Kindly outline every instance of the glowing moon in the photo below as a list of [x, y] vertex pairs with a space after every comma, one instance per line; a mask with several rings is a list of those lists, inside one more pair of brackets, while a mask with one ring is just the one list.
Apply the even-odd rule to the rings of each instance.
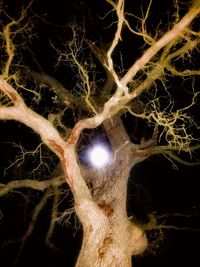
[[94, 167], [100, 168], [104, 166], [110, 161], [110, 157], [111, 157], [110, 153], [107, 148], [101, 145], [96, 145], [90, 150], [89, 155], [90, 161]]

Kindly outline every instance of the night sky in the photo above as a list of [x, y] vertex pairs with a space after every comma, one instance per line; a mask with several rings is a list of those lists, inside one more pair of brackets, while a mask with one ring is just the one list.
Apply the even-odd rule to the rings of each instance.
[[[131, 172], [129, 181], [127, 206], [129, 215], [135, 216], [140, 223], [145, 223], [149, 213], [154, 212], [159, 216], [165, 214], [172, 214], [165, 220], [165, 224], [177, 226], [178, 230], [172, 229], [164, 230], [161, 239], [157, 230], [147, 234], [150, 241], [150, 249], [143, 255], [133, 259], [133, 267], [160, 266], [164, 267], [173, 266], [200, 266], [199, 254], [200, 250], [199, 242], [200, 236], [200, 199], [199, 178], [200, 166], [187, 167], [180, 164], [173, 165], [173, 163], [161, 156], [152, 156], [144, 162], [134, 166]], [[59, 52], [65, 50], [65, 42], [70, 39], [71, 31], [67, 25], [74, 22], [85, 28], [85, 37], [91, 40], [106, 45], [111, 42], [116, 24], [110, 25], [111, 21], [116, 21], [114, 13], [109, 13], [110, 5], [103, 0], [63, 1], [35, 0], [29, 13], [33, 21], [33, 36], [25, 49], [21, 49], [17, 59], [19, 63], [20, 53], [24, 55], [21, 63], [36, 71], [42, 70], [57, 79], [68, 88], [74, 87], [73, 72], [69, 71], [67, 64], [58, 64]], [[26, 229], [34, 204], [38, 202], [40, 194], [24, 188], [18, 193], [9, 194], [0, 200], [0, 225], [0, 267], [7, 267], [21, 267], [26, 266], [73, 267], [81, 244], [81, 229], [75, 229], [75, 219], [73, 215], [68, 225], [62, 222], [57, 225], [53, 240], [60, 251], [55, 251], [47, 247], [44, 242], [45, 234], [48, 228], [50, 202], [46, 206], [40, 216], [33, 235], [27, 242], [21, 255], [17, 258], [20, 244], [17, 239]], [[33, 149], [38, 143], [38, 136], [25, 126], [17, 122], [0, 122], [0, 176], [2, 181], [6, 182], [17, 176], [23, 178], [29, 177], [29, 170], [27, 165], [8, 167], [12, 163], [20, 151], [19, 145], [23, 145], [27, 149]], [[125, 29], [121, 46], [124, 60], [123, 68], [128, 68], [142, 53], [145, 48], [141, 39], [133, 37]], [[154, 32], [158, 23], [162, 20], [161, 24], [165, 30], [173, 9], [173, 0], [153, 0], [149, 30]], [[128, 0], [125, 7], [128, 12], [132, 12], [138, 16], [141, 15], [141, 5], [146, 9], [148, 1], [136, 0]], [[22, 6], [22, 0], [3, 0], [3, 5], [7, 13], [11, 16], [15, 16]], [[45, 99], [40, 106], [37, 111], [45, 115], [44, 111], [50, 103]], [[48, 164], [52, 170], [57, 159], [47, 150], [46, 152], [52, 159]], [[28, 158], [29, 167], [32, 168], [38, 159]], [[70, 195], [64, 201], [70, 201], [70, 204], [63, 203], [63, 209], [71, 206]], [[194, 116], [199, 113], [199, 105], [193, 110]], [[48, 177], [49, 170], [43, 169], [43, 173]], [[187, 9], [183, 3], [181, 14]], [[24, 198], [24, 194], [31, 198], [29, 202]], [[200, 154], [196, 153], [194, 159], [200, 158]], [[187, 216], [172, 216], [177, 213]], [[195, 136], [199, 137], [199, 131], [195, 131]], [[178, 88], [178, 82], [172, 85]], [[195, 57], [195, 63], [200, 61]], [[32, 175], [37, 178], [37, 172]], [[125, 125], [130, 129], [126, 120]], [[87, 48], [86, 55], [90, 55]], [[118, 55], [114, 55], [118, 61]], [[32, 103], [28, 99], [26, 103]]]

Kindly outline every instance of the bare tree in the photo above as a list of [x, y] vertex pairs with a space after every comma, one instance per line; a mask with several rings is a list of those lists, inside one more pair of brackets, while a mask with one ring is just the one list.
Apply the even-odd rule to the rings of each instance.
[[[108, 46], [93, 42], [84, 35], [78, 25], [71, 24], [72, 39], [67, 42], [65, 51], [57, 50], [59, 57], [59, 62], [67, 64], [72, 68], [77, 78], [77, 89], [67, 89], [53, 77], [42, 72], [36, 72], [25, 66], [20, 64], [17, 52], [20, 35], [29, 34], [31, 21], [26, 15], [31, 5], [21, 10], [21, 14], [18, 19], [13, 19], [7, 16], [7, 22], [1, 25], [2, 29], [0, 35], [2, 47], [2, 54], [0, 82], [1, 97], [0, 120], [16, 120], [26, 125], [39, 135], [41, 143], [34, 152], [22, 152], [22, 157], [17, 159], [17, 163], [24, 160], [26, 154], [40, 152], [41, 146], [45, 145], [56, 155], [59, 162], [54, 168], [49, 179], [45, 180], [25, 179], [13, 180], [0, 184], [0, 196], [2, 197], [16, 189], [25, 187], [44, 192], [44, 196], [35, 208], [28, 228], [21, 240], [23, 245], [32, 232], [38, 215], [49, 197], [54, 196], [50, 225], [46, 238], [46, 242], [52, 245], [50, 241], [58, 216], [59, 198], [63, 184], [67, 183], [73, 196], [74, 208], [83, 229], [83, 236], [82, 247], [76, 265], [77, 267], [110, 266], [131, 266], [131, 257], [143, 253], [149, 244], [143, 227], [128, 218], [126, 207], [128, 178], [132, 167], [136, 164], [155, 154], [162, 154], [171, 160], [191, 165], [199, 163], [181, 159], [182, 152], [191, 154], [200, 147], [198, 138], [192, 135], [191, 130], [198, 126], [188, 112], [195, 106], [199, 92], [194, 85], [196, 77], [200, 74], [200, 70], [193, 67], [192, 60], [198, 52], [198, 46], [200, 42], [200, 35], [196, 28], [198, 24], [197, 20], [200, 13], [200, 1], [196, 0], [190, 3], [187, 11], [180, 15], [179, 2], [175, 0], [175, 11], [173, 19], [165, 29], [158, 28], [153, 35], [148, 32], [148, 19], [150, 15], [152, 0], [141, 18], [135, 17], [124, 10], [125, 0], [112, 1], [106, 0], [115, 14], [117, 19], [112, 41]], [[80, 141], [85, 130], [100, 127], [108, 141], [111, 150], [102, 156], [109, 160], [94, 166], [87, 162], [82, 162], [79, 156]], [[115, 51], [120, 52], [120, 46], [123, 42], [122, 34], [124, 29], [129, 30], [133, 35], [143, 39], [144, 45], [144, 50], [142, 55], [126, 69], [119, 70], [116, 66], [115, 57]], [[142, 138], [140, 143], [133, 143], [123, 124], [122, 118], [123, 114], [130, 114], [135, 118], [139, 118], [147, 122], [151, 127], [151, 137], [147, 139]], [[172, 77], [177, 77], [183, 80], [187, 77], [191, 83], [190, 98], [184, 105], [175, 105], [173, 95], [169, 90], [167, 80]], [[33, 97], [40, 101], [43, 95], [48, 95], [47, 91], [41, 92], [43, 88], [53, 95], [54, 105], [57, 106], [56, 112], [48, 112], [48, 116], [43, 116], [34, 110], [30, 101]], [[97, 63], [106, 78], [100, 82], [95, 77], [95, 70]], [[91, 51], [86, 62], [83, 59], [84, 47]], [[151, 220], [146, 229], [156, 227], [155, 222]], [[90, 150], [91, 156], [98, 163], [94, 150]], [[75, 116], [71, 120], [69, 110], [74, 111]], [[97, 154], [106, 153], [98, 146]], [[130, 53], [135, 49], [129, 46]], [[135, 20], [139, 26], [134, 27]], [[179, 61], [184, 62], [180, 68]], [[31, 97], [26, 99], [27, 92]], [[19, 61], [16, 65], [15, 57]], [[32, 86], [28, 88], [31, 80]], [[37, 86], [33, 88], [33, 82]]]

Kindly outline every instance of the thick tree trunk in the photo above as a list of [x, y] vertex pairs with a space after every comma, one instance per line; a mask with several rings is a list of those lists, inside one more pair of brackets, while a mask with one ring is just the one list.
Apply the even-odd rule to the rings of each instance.
[[93, 226], [89, 225], [84, 228], [84, 233], [82, 247], [77, 262], [76, 267], [131, 267], [131, 259], [132, 255], [140, 254], [146, 249], [147, 243], [146, 237], [143, 231], [135, 225], [126, 219], [116, 218], [114, 214], [112, 214], [113, 218], [109, 220], [108, 218], [101, 219]]
[[147, 241], [145, 233], [128, 219], [126, 210], [127, 184], [129, 175], [133, 162], [130, 140], [124, 128], [120, 117], [116, 117], [113, 121], [106, 121], [104, 127], [111, 144], [113, 153], [113, 162], [107, 168], [99, 170], [94, 169], [93, 171], [89, 170], [83, 176], [87, 176], [87, 179], [92, 186], [92, 199], [88, 200], [75, 201], [76, 212], [83, 225], [83, 236], [82, 247], [77, 262], [76, 267], [131, 267], [131, 256], [142, 253], [146, 249]]

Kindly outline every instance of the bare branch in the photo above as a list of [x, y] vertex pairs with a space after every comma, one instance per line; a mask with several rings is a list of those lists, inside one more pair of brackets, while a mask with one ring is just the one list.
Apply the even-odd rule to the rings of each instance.
[[51, 240], [51, 239], [53, 235], [57, 220], [58, 216], [58, 209], [60, 193], [57, 187], [53, 187], [53, 203], [51, 211], [51, 215], [50, 222], [47, 234], [46, 235], [45, 241], [48, 246], [53, 249], [60, 252], [62, 251], [57, 248], [55, 246]]
[[50, 88], [48, 89], [50, 90], [58, 97], [58, 101], [64, 106], [68, 106], [72, 104], [70, 103], [74, 103], [75, 99], [74, 98], [64, 86], [57, 80], [51, 76], [45, 73], [38, 73], [29, 69], [30, 68], [24, 68], [26, 69], [26, 73], [36, 80], [38, 83], [49, 85]]
[[[45, 119], [41, 116], [34, 112], [26, 106], [20, 95], [5, 81], [2, 79], [0, 79], [0, 89], [13, 101], [14, 105], [13, 107], [1, 107], [0, 110], [0, 119], [15, 120], [17, 120], [23, 123], [29, 127], [35, 130], [35, 132], [39, 133], [44, 143], [48, 145], [57, 155], [62, 156], [63, 154], [63, 148], [65, 145], [64, 141], [62, 139], [56, 130], [49, 121]], [[55, 141], [53, 140], [57, 140], [57, 146], [55, 146]]]
[[8, 78], [9, 77], [10, 67], [12, 62], [15, 55], [15, 46], [13, 42], [13, 40], [14, 36], [18, 34], [19, 31], [26, 30], [28, 27], [28, 25], [26, 24], [18, 30], [19, 29], [15, 29], [13, 32], [13, 28], [20, 25], [23, 20], [25, 19], [28, 9], [30, 9], [31, 6], [33, 2], [33, 0], [31, 0], [27, 6], [27, 7], [22, 9], [19, 19], [16, 20], [12, 19], [11, 20], [4, 28], [3, 26], [3, 33], [2, 31], [1, 36], [5, 41], [5, 51], [8, 57], [3, 70], [3, 74], [4, 78]]
[[24, 101], [23, 100], [17, 92], [3, 79], [0, 78], [0, 88], [1, 90], [12, 102], [14, 104], [17, 106], [20, 105], [24, 105]]
[[153, 213], [148, 214], [149, 222], [144, 225], [143, 227], [145, 231], [155, 230], [157, 229], [161, 231], [164, 229], [166, 230], [170, 230], [187, 231], [192, 231], [199, 232], [200, 230], [200, 229], [191, 227], [178, 226], [174, 225], [168, 224], [164, 221], [161, 221], [159, 224], [159, 221], [165, 219], [165, 220], [170, 218], [173, 217], [178, 218], [176, 217], [181, 217], [190, 218], [197, 215], [199, 216], [199, 214], [188, 214], [172, 213], [168, 214], [158, 215], [156, 213], [152, 212]]
[[173, 160], [177, 161], [177, 162], [187, 166], [195, 166], [200, 165], [200, 162], [199, 161], [193, 162], [188, 161], [184, 160], [178, 156], [173, 153], [169, 151], [165, 151], [163, 154], [166, 158], [171, 159], [173, 162]]
[[109, 49], [107, 53], [107, 68], [111, 71], [113, 71], [114, 67], [113, 66], [112, 54], [114, 50], [118, 44], [121, 37], [122, 28], [124, 20], [124, 0], [118, 0], [116, 6], [112, 0], [107, 1], [115, 7], [118, 19], [117, 25], [117, 29], [115, 33], [115, 36]]
[[49, 192], [51, 189], [51, 188], [48, 190], [46, 191], [44, 195], [39, 202], [35, 207], [33, 212], [32, 215], [29, 225], [25, 233], [20, 239], [21, 243], [15, 260], [15, 264], [16, 264], [20, 257], [24, 247], [28, 239], [29, 239], [33, 232], [39, 215], [42, 209], [43, 209], [47, 202], [50, 195], [49, 196]]
[[117, 27], [114, 38], [109, 49], [108, 50], [106, 56], [107, 57], [105, 62], [104, 64], [109, 71], [118, 87], [119, 91], [119, 94], [123, 94], [123, 93], [127, 94], [128, 92], [128, 88], [120, 81], [118, 76], [114, 68], [113, 59], [112, 60], [112, 55], [121, 38], [122, 27], [124, 22], [124, 0], [118, 0], [116, 5], [112, 0], [105, 0], [108, 2], [116, 9], [116, 11], [118, 19], [117, 23]]
[[11, 181], [6, 184], [0, 184], [0, 197], [1, 197], [12, 191], [16, 189], [23, 188], [30, 188], [36, 190], [43, 191], [48, 188], [52, 186], [59, 186], [66, 182], [66, 181], [63, 176], [57, 176], [59, 177], [55, 177], [49, 180], [39, 181], [30, 179], [16, 180]]
[[132, 66], [120, 81], [125, 87], [132, 80], [139, 70], [141, 70], [150, 60], [152, 58], [157, 54], [159, 50], [160, 50], [167, 45], [172, 41], [177, 40], [177, 39], [182, 37], [182, 35], [193, 20], [197, 17], [200, 12], [200, 8], [197, 4], [197, 6], [193, 6], [188, 12], [171, 30], [166, 33], [147, 50]]
[[97, 47], [94, 42], [92, 42], [89, 40], [85, 39], [86, 44], [89, 46], [94, 55], [100, 63], [105, 70], [106, 74], [106, 79], [105, 84], [104, 84], [99, 97], [97, 101], [100, 104], [105, 102], [106, 101], [105, 99], [110, 97], [110, 93], [112, 89], [115, 84], [115, 81], [113, 76], [105, 64], [106, 58], [106, 51], [104, 51], [104, 49], [100, 47], [100, 48]]

